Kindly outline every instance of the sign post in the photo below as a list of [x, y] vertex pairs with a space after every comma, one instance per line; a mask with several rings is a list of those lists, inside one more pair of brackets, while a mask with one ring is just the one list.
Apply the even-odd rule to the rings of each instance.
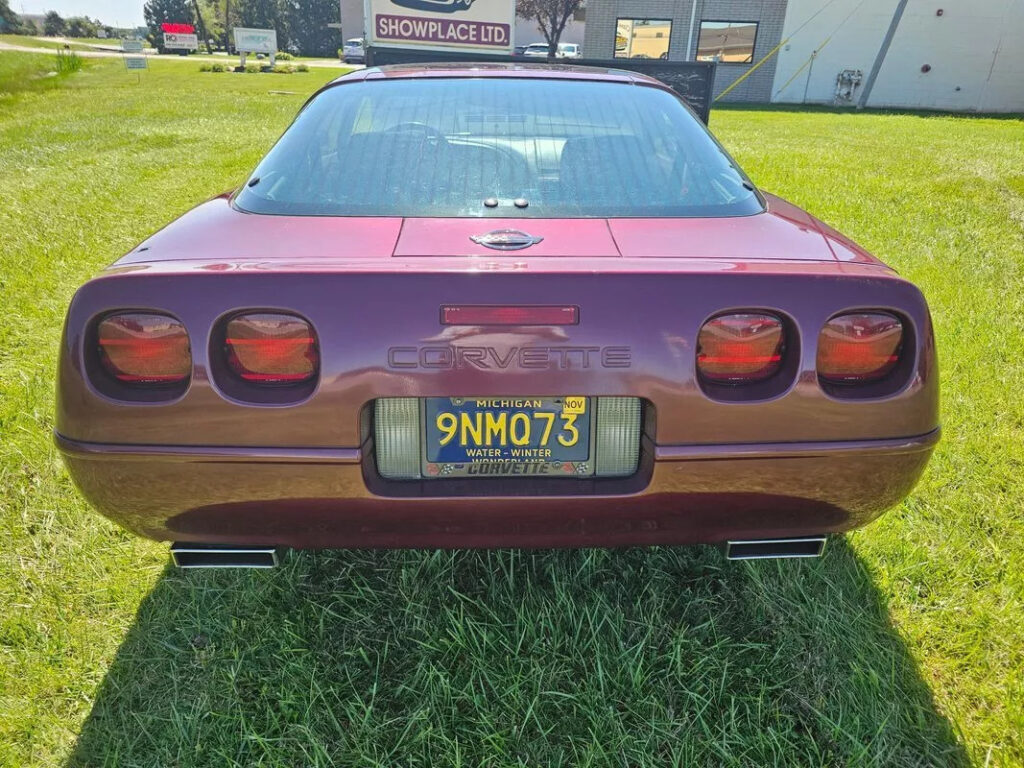
[[366, 39], [369, 46], [382, 48], [393, 47], [404, 48], [415, 47], [436, 51], [475, 51], [479, 53], [511, 54], [513, 47], [513, 32], [515, 21], [515, 3], [511, 0], [365, 0]]
[[141, 75], [138, 71], [148, 69], [148, 61], [144, 55], [141, 55], [143, 51], [142, 41], [123, 39], [121, 42], [122, 56], [126, 71], [137, 71], [138, 76], [138, 81], [141, 82]]
[[258, 29], [238, 27], [234, 27], [233, 31], [235, 46], [241, 57], [241, 67], [245, 66], [247, 53], [262, 53], [270, 56], [270, 66], [274, 67], [276, 62], [277, 44], [276, 29]]

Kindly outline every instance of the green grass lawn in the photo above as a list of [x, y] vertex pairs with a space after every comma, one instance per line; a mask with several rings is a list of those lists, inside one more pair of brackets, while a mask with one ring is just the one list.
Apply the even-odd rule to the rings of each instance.
[[23, 52], [0, 51], [0, 111], [4, 108], [5, 100], [11, 98], [13, 94], [23, 91], [38, 91], [65, 86], [65, 75], [57, 75], [57, 56], [52, 54], [39, 54]]
[[[241, 181], [312, 90], [336, 73], [326, 70], [283, 76], [208, 74], [156, 60], [138, 77], [115, 60], [95, 60], [54, 88], [28, 89], [0, 98], [0, 416], [0, 765], [143, 766], [213, 765], [546, 766], [550, 765], [815, 766], [1024, 766], [1024, 396], [1024, 125], [1015, 119], [730, 109], [714, 112], [711, 126], [758, 183], [799, 203], [869, 247], [922, 287], [933, 309], [941, 358], [944, 438], [924, 480], [909, 500], [866, 529], [833, 541], [822, 561], [728, 564], [714, 548], [557, 551], [291, 553], [277, 571], [253, 573], [176, 572], [167, 568], [166, 545], [136, 539], [91, 512], [74, 491], [52, 445], [54, 365], [63, 316], [74, 288], [151, 232], [197, 202]], [[0, 51], [0, 79], [35, 71]]]

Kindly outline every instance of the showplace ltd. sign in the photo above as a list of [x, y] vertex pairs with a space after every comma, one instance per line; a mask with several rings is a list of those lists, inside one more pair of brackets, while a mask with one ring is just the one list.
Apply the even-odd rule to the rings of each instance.
[[515, 16], [514, 0], [366, 0], [367, 38], [372, 46], [389, 47], [422, 46], [440, 50], [484, 50], [496, 53], [510, 53], [512, 48], [512, 32]]

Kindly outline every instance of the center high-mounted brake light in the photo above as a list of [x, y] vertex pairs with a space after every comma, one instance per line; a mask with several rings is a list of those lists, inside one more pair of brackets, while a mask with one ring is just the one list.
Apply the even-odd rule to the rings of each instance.
[[225, 351], [228, 365], [232, 372], [245, 381], [266, 384], [295, 384], [309, 381], [316, 375], [319, 365], [319, 353], [313, 329], [307, 321], [292, 315], [269, 313], [253, 313], [234, 317], [226, 324]]
[[707, 321], [698, 333], [697, 368], [703, 378], [713, 383], [740, 384], [761, 381], [769, 378], [778, 371], [782, 362], [784, 343], [784, 328], [780, 318], [766, 313], [737, 313], [718, 316]]
[[120, 382], [146, 385], [179, 384], [187, 379], [191, 372], [191, 352], [187, 331], [179, 321], [166, 315], [134, 312], [110, 315], [101, 321], [97, 328], [97, 341], [100, 363], [109, 374]]
[[477, 305], [443, 305], [441, 309], [441, 324], [448, 325], [574, 325], [579, 322], [579, 309], [575, 306], [527, 306], [505, 305], [499, 306]]

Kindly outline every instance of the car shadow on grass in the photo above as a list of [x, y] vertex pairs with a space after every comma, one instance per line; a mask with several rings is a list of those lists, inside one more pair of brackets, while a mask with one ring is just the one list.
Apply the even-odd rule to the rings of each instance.
[[889, 620], [884, 601], [855, 552], [839, 537], [819, 561], [728, 563], [715, 548], [529, 551], [354, 551], [290, 553], [276, 572], [166, 571], [143, 604], [98, 693], [68, 766], [315, 765], [819, 765], [966, 765], [965, 754]]

